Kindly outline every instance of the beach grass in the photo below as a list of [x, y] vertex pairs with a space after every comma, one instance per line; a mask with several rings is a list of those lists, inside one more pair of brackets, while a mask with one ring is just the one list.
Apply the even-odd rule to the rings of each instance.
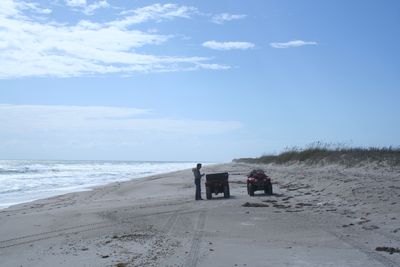
[[316, 142], [304, 148], [295, 147], [287, 148], [281, 153], [274, 155], [270, 155], [266, 154], [260, 157], [254, 158], [244, 158], [234, 159], [233, 162], [251, 163], [266, 164], [270, 163], [281, 164], [293, 163], [298, 162], [307, 164], [328, 163], [335, 163], [353, 166], [368, 162], [373, 162], [379, 164], [386, 164], [390, 166], [400, 166], [400, 147], [370, 147], [366, 148], [360, 147], [350, 147], [340, 144], [333, 144], [320, 142]]

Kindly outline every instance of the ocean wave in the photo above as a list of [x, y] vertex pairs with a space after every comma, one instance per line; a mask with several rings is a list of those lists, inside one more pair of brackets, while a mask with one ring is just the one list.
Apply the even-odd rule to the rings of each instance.
[[42, 171], [37, 169], [32, 169], [28, 167], [22, 167], [24, 168], [16, 169], [6, 169], [0, 168], [0, 175], [11, 174], [19, 174], [34, 173], [38, 173]]
[[109, 161], [31, 161], [27, 160], [23, 161], [8, 161], [0, 160], [0, 207], [5, 207], [7, 203], [21, 203], [30, 201], [36, 199], [54, 196], [63, 193], [85, 190], [94, 187], [114, 182], [125, 181], [141, 177], [181, 170], [194, 167], [196, 163], [166, 162], [129, 162], [125, 161], [121, 162]]

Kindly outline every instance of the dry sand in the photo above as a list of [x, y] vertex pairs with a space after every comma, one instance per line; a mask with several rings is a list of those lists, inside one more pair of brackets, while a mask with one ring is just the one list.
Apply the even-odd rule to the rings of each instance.
[[122, 183], [116, 183], [86, 192], [74, 193], [20, 205], [0, 211], [0, 266], [250, 266], [400, 266], [400, 254], [394, 249], [400, 247], [400, 171], [383, 166], [348, 168], [338, 165], [316, 166], [294, 165], [287, 166], [269, 165], [262, 166], [273, 179], [275, 195], [267, 197], [259, 191], [254, 198], [246, 195], [245, 176], [255, 166], [244, 164], [225, 164], [203, 168], [206, 173], [225, 171], [230, 172], [231, 200], [218, 196], [212, 200], [194, 201], [194, 188], [191, 170], [155, 176]]

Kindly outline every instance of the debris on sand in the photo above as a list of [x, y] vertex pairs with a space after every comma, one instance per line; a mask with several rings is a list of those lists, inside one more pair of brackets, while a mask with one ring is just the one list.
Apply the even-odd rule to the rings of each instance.
[[271, 203], [275, 203], [278, 201], [276, 200], [262, 200], [262, 202]]
[[286, 210], [286, 212], [294, 212], [292, 213], [296, 212], [300, 212], [305, 211], [303, 209], [299, 209], [297, 210]]
[[115, 266], [118, 267], [126, 267], [129, 266], [125, 263], [119, 263]]
[[337, 211], [337, 209], [333, 208], [334, 209], [328, 209], [324, 211], [329, 212]]
[[273, 208], [274, 207], [278, 209], [287, 209], [291, 208], [291, 205], [276, 204], [273, 204]]
[[247, 202], [242, 205], [244, 207], [269, 207], [269, 205], [261, 203], [253, 203]]
[[296, 208], [299, 207], [314, 206], [312, 204], [308, 203], [296, 203]]
[[139, 241], [143, 239], [147, 239], [153, 237], [153, 234], [149, 233], [136, 232], [136, 233], [129, 234], [125, 234], [118, 236], [119, 235], [115, 235], [111, 238], [116, 239], [117, 239], [121, 241]]
[[366, 226], [362, 227], [362, 229], [367, 230], [375, 230], [381, 228], [375, 225], [369, 225], [371, 226]]
[[361, 225], [362, 225], [366, 223], [370, 222], [370, 220], [365, 218], [361, 218], [361, 220], [356, 224]]
[[382, 252], [386, 252], [392, 254], [396, 253], [400, 253], [400, 248], [386, 247], [378, 247], [377, 246], [376, 251]]

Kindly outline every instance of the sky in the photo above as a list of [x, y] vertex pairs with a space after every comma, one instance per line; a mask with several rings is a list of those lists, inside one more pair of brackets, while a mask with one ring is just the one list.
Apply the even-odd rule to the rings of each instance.
[[290, 147], [304, 147], [316, 141], [362, 147], [400, 145], [400, 113], [398, 107], [400, 96], [400, 2], [396, 0], [342, 0], [330, 1], [308, 0], [231, 0], [173, 1], [122, 0], [0, 0], [0, 159], [154, 160], [169, 161], [229, 161], [236, 158], [278, 153]]

